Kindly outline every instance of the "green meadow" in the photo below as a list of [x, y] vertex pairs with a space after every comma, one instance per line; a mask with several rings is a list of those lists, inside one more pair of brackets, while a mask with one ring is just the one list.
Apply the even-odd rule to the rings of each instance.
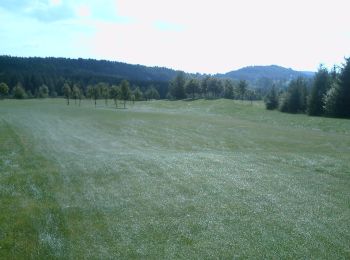
[[234, 258], [277, 259], [350, 259], [350, 120], [294, 115], [265, 110], [263, 103], [253, 103], [228, 100], [161, 101], [127, 103], [127, 109], [115, 109], [111, 100], [107, 107], [101, 99], [96, 108], [86, 99], [80, 107], [72, 102], [68, 107], [63, 99], [45, 99], [41, 100], [0, 100], [0, 259], [123, 259], [127, 258], [158, 259], [230, 259]]

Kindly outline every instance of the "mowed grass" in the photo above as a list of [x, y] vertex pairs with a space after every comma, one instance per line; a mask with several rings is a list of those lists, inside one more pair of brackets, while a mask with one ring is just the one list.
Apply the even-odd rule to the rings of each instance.
[[147, 258], [158, 259], [171, 258], [194, 259], [227, 258], [274, 258], [350, 259], [350, 120], [311, 117], [266, 111], [261, 103], [250, 104], [227, 100], [167, 101], [139, 102], [125, 110], [113, 108], [112, 101], [107, 108], [102, 100], [95, 109], [90, 101], [83, 101], [82, 106], [66, 105], [63, 99], [7, 101], [0, 101], [0, 259], [37, 259], [60, 258], [76, 259]]

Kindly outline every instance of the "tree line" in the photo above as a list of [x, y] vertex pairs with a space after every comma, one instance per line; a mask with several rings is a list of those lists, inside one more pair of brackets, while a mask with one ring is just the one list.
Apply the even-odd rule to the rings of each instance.
[[189, 98], [193, 100], [193, 99], [200, 98], [212, 99], [221, 98], [231, 99], [250, 100], [258, 100], [262, 98], [262, 92], [256, 89], [250, 88], [248, 82], [244, 80], [236, 81], [229, 79], [222, 79], [215, 77], [207, 75], [202, 77], [191, 77], [187, 76], [184, 72], [178, 72], [174, 79], [171, 80], [169, 84], [169, 91], [167, 97], [169, 99], [176, 99], [176, 100]]
[[47, 86], [48, 90], [48, 95], [51, 97], [63, 96], [62, 87], [66, 82], [72, 86], [75, 84], [86, 91], [87, 86], [91, 85], [95, 85], [101, 82], [111, 85], [119, 85], [124, 78], [129, 81], [132, 86], [137, 85], [144, 93], [151, 85], [156, 88], [161, 98], [165, 98], [168, 91], [168, 82], [176, 75], [176, 71], [170, 69], [158, 67], [149, 67], [118, 62], [89, 59], [50, 58], [41, 58], [37, 57], [27, 58], [7, 56], [0, 56], [0, 82], [6, 83], [9, 88], [9, 95], [12, 96], [13, 90], [18, 84], [24, 88], [26, 98], [37, 98], [41, 96], [40, 89], [41, 86]]
[[[172, 100], [189, 98], [190, 99], [202, 98], [211, 99], [221, 98], [247, 100], [253, 101], [262, 99], [264, 92], [258, 89], [254, 89], [249, 86], [248, 82], [244, 80], [236, 81], [229, 79], [222, 79], [208, 75], [200, 77], [196, 76], [191, 76], [181, 71], [168, 83], [168, 93], [163, 97]], [[86, 86], [68, 81], [63, 82], [59, 92], [61, 97], [65, 97], [68, 105], [69, 99], [80, 100], [86, 98], [93, 99], [95, 102], [99, 99], [105, 99], [106, 101], [110, 98], [116, 101], [119, 99], [135, 101], [157, 99], [162, 99], [161, 95], [155, 85], [151, 84], [145, 88], [141, 88], [135, 84], [133, 85], [128, 81], [124, 79], [120, 84], [110, 84], [107, 82], [99, 82], [95, 84], [90, 84]], [[33, 98], [33, 95], [24, 88], [20, 81], [12, 89], [3, 82], [2, 85], [6, 86], [7, 90], [0, 91], [0, 95], [18, 99]], [[42, 84], [36, 92], [36, 98], [57, 97], [57, 93], [53, 93], [47, 85]], [[123, 86], [127, 86], [128, 91], [124, 93], [121, 90]]]
[[324, 116], [346, 118], [350, 118], [350, 58], [347, 58], [342, 66], [334, 66], [332, 70], [329, 71], [328, 69], [321, 65], [314, 77], [311, 86], [308, 86], [307, 82], [304, 78], [299, 78], [291, 81], [286, 91], [280, 90], [273, 86], [265, 98], [266, 108], [270, 110], [278, 109], [282, 112], [293, 113], [305, 113], [311, 116]]

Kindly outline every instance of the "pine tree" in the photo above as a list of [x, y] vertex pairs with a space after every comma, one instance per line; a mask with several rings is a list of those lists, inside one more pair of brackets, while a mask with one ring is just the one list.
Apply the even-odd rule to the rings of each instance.
[[193, 100], [194, 100], [195, 96], [199, 91], [199, 84], [197, 80], [192, 78], [193, 79], [188, 80], [185, 86], [186, 92], [191, 95]]
[[178, 99], [183, 99], [186, 97], [185, 90], [185, 85], [186, 81], [185, 74], [184, 72], [178, 72], [176, 76], [170, 83], [170, 93], [173, 98]]
[[267, 95], [265, 101], [266, 109], [271, 110], [273, 110], [278, 108], [279, 102], [278, 96], [275, 85], [273, 85], [271, 89]]
[[350, 58], [347, 58], [344, 66], [341, 71], [339, 78], [339, 82], [333, 85], [331, 89], [327, 94], [325, 98], [326, 103], [325, 105], [328, 115], [337, 117], [350, 118]]
[[321, 65], [318, 71], [315, 75], [314, 82], [312, 87], [308, 104], [308, 114], [311, 115], [316, 116], [320, 116], [324, 114], [325, 113], [324, 106], [324, 97], [329, 89], [330, 88], [331, 80], [329, 73], [326, 68], [325, 68]]

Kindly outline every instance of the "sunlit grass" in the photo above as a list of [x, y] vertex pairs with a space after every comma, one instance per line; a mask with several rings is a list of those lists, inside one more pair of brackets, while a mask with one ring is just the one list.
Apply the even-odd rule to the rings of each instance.
[[128, 105], [128, 109], [114, 109], [111, 100], [108, 108], [101, 100], [96, 110], [90, 101], [84, 101], [81, 106], [66, 106], [63, 99], [52, 100], [0, 101], [0, 258], [44, 258], [48, 257], [69, 258], [231, 258], [235, 257], [268, 258], [350, 258], [350, 252], [350, 120], [308, 117], [304, 115], [290, 115], [265, 110], [263, 104], [224, 100], [170, 101], [140, 102]]

